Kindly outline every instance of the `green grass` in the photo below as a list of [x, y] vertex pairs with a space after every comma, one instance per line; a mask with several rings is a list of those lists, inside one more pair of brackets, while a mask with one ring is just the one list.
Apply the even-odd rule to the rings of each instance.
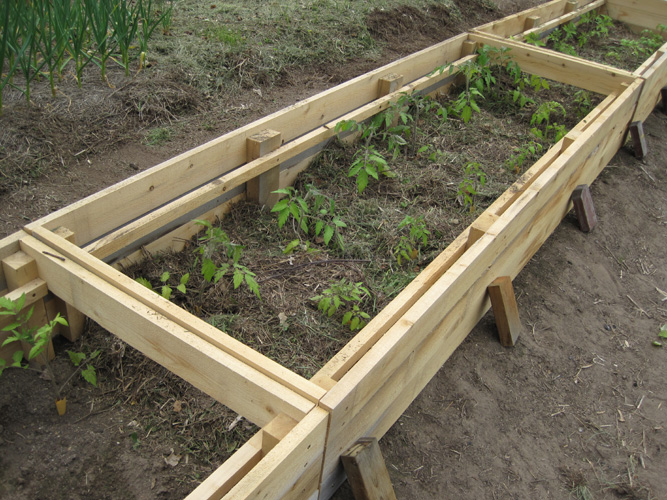
[[171, 139], [173, 133], [171, 129], [167, 127], [157, 127], [147, 131], [144, 142], [150, 146], [159, 146], [163, 145]]

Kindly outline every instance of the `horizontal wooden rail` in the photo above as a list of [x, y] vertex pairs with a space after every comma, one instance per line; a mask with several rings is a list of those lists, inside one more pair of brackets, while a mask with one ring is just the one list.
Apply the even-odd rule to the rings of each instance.
[[605, 5], [606, 0], [596, 0], [573, 11], [556, 18], [540, 24], [519, 34], [512, 36], [511, 39], [518, 41], [522, 41], [532, 34], [541, 34], [546, 33], [561, 25], [574, 20], [586, 13], [599, 8]]

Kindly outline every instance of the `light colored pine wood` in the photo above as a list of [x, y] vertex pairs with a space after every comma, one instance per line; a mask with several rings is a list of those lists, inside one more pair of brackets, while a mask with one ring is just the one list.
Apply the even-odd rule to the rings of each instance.
[[642, 122], [646, 120], [653, 110], [660, 99], [661, 93], [661, 89], [667, 85], [667, 44], [664, 44], [649, 60], [649, 66], [641, 68], [635, 73], [642, 77], [645, 81], [641, 96], [635, 113], [633, 121], [637, 121]]
[[511, 49], [511, 56], [523, 71], [560, 82], [576, 86], [591, 91], [607, 95], [620, 88], [621, 84], [631, 84], [635, 79], [631, 73], [597, 63], [588, 62], [575, 57], [557, 53], [546, 49], [508, 40], [500, 40], [491, 36], [473, 33], [470, 38], [480, 43], [500, 48], [505, 47]]
[[397, 91], [397, 90], [403, 86], [404, 79], [403, 75], [401, 75], [394, 73], [392, 73], [385, 76], [379, 80], [378, 91], [378, 97], [381, 97]]
[[348, 478], [355, 500], [396, 500], [396, 496], [383, 458], [376, 438], [362, 438], [345, 453], [341, 455], [341, 460]]
[[[419, 385], [405, 374], [417, 373], [425, 377], [424, 383], [466, 336], [470, 328], [488, 309], [490, 303], [486, 291], [489, 284], [499, 275], [515, 276], [536, 251], [569, 209], [569, 193], [579, 183], [595, 178], [620, 145], [628, 118], [638, 98], [640, 84], [633, 85], [579, 137], [577, 147], [567, 148], [549, 167], [505, 212], [478, 243], [463, 255], [440, 279], [348, 372], [321, 401], [321, 406], [332, 412], [323, 477], [334, 476], [337, 468], [337, 456], [362, 435], [376, 435], [367, 431], [376, 427], [390, 408], [409, 404], [411, 396]], [[430, 354], [439, 352], [444, 356], [430, 362]], [[405, 393], [406, 400], [399, 403], [396, 397]], [[323, 483], [323, 495], [327, 492]], [[408, 389], [413, 382], [414, 388]]]
[[262, 457], [262, 451], [261, 447], [262, 437], [262, 431], [256, 434], [232, 455], [223, 465], [219, 467], [194, 490], [184, 500], [219, 500], [227, 493], [245, 476], [258, 464]]
[[[340, 120], [353, 120], [360, 122], [386, 109], [399, 98], [401, 93], [412, 93], [429, 87], [433, 84], [451, 78], [448, 72], [430, 74], [402, 87], [397, 91], [377, 99], [302, 136], [255, 160], [251, 161], [231, 172], [218, 178], [178, 199], [168, 203], [123, 227], [106, 235], [95, 242], [84, 247], [86, 251], [101, 259], [118, 251], [144, 236], [150, 234], [169, 223], [193, 211], [198, 207], [215, 199], [219, 196], [279, 165], [287, 160], [336, 135], [335, 126]], [[453, 68], [456, 68], [477, 56], [469, 56], [453, 62]], [[26, 228], [30, 231], [37, 227], [36, 223]]]
[[541, 18], [538, 16], [530, 16], [528, 17], [527, 17], [524, 25], [524, 29], [526, 30], [530, 30], [540, 25]]
[[461, 57], [472, 55], [476, 52], [477, 48], [477, 43], [473, 41], [469, 40], [467, 40], [463, 42], [461, 53]]
[[667, 19], [667, 3], [663, 0], [606, 0], [605, 8], [609, 16], [628, 25], [638, 31], [647, 29], [658, 32], [657, 27], [660, 23], [665, 24], [664, 20]]
[[75, 231], [78, 245], [84, 245], [101, 236], [173, 199], [199, 186], [222, 176], [246, 162], [246, 138], [267, 128], [281, 131], [284, 142], [289, 142], [349, 112], [374, 100], [377, 96], [379, 79], [390, 73], [402, 74], [409, 83], [432, 71], [436, 66], [456, 60], [460, 56], [461, 45], [468, 35], [462, 34], [372, 71], [231, 132], [169, 160], [28, 225], [28, 229], [38, 225], [53, 229], [61, 226], [68, 227]]
[[[56, 298], [56, 310], [67, 319], [68, 325], [60, 327], [60, 333], [71, 342], [74, 342], [79, 339], [83, 332], [85, 325], [85, 316], [70, 305], [60, 299]], [[73, 243], [75, 240], [75, 236], [73, 232], [68, 229], [63, 227], [59, 227], [54, 232], [55, 234], [68, 241]]]
[[512, 283], [512, 279], [508, 276], [504, 276], [496, 279], [489, 285], [488, 290], [501, 345], [511, 347], [515, 345], [520, 334], [521, 326], [516, 299]]
[[[248, 200], [270, 208], [278, 201], [278, 195], [271, 193], [279, 188], [280, 165], [277, 165], [256, 177], [249, 179], [246, 185], [246, 191]], [[247, 153], [248, 161], [255, 160], [275, 150], [282, 145], [282, 136], [280, 132], [274, 130], [266, 129], [252, 136], [247, 139]]]
[[117, 270], [100, 262], [81, 249], [50, 231], [43, 228], [35, 228], [33, 232], [34, 236], [66, 258], [101, 279], [115, 289], [133, 298], [142, 304], [212, 345], [218, 348], [268, 377], [287, 387], [315, 403], [326, 391], [264, 356], [197, 317], [190, 314], [171, 302], [155, 294], [146, 293], [145, 287]]
[[262, 429], [262, 453], [266, 455], [295, 427], [298, 422], [285, 414], [281, 414], [276, 417]]
[[59, 255], [54, 249], [29, 236], [21, 240], [21, 249], [37, 261], [42, 277], [49, 285], [51, 291], [135, 348], [254, 423], [265, 425], [282, 412], [299, 420], [313, 408], [313, 403], [196, 335], [189, 328], [181, 326], [62, 255], [63, 260], [49, 256], [43, 252]]
[[566, 14], [575, 11], [578, 7], [578, 2], [574, 0], [570, 0], [565, 4], [565, 8], [564, 11]]
[[582, 7], [551, 20], [547, 22], [542, 23], [531, 29], [527, 29], [523, 33], [512, 36], [512, 39], [518, 41], [525, 40], [529, 34], [536, 33], [544, 33], [561, 25], [565, 24], [590, 11], [601, 7], [605, 4], [606, 0], [596, 0]]

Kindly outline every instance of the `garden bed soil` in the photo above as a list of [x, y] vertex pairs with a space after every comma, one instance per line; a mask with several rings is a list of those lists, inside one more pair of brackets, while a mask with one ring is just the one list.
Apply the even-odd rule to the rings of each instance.
[[[652, 346], [667, 313], [660, 290], [667, 290], [664, 246], [667, 180], [663, 163], [667, 120], [656, 112], [645, 123], [650, 154], [643, 163], [634, 159], [627, 148], [620, 151], [592, 188], [600, 223], [592, 234], [580, 233], [572, 216], [568, 216], [514, 283], [524, 327], [517, 348], [500, 348], [491, 316], [486, 316], [380, 443], [399, 498], [586, 498], [658, 498], [667, 488], [664, 477], [667, 415], [667, 396], [662, 379], [666, 349]], [[69, 394], [68, 414], [58, 418], [49, 397], [49, 384], [33, 372], [9, 370], [0, 381], [0, 495], [4, 498], [183, 498], [238, 445], [254, 432], [254, 427], [92, 324], [87, 335], [73, 349], [82, 351], [104, 348], [98, 366], [101, 382], [98, 390], [76, 381]], [[221, 133], [334, 83], [322, 77], [308, 88], [311, 73], [291, 79], [301, 85], [244, 93], [209, 130], [181, 116], [186, 131], [180, 139], [155, 149], [130, 143], [105, 147], [105, 154], [87, 155], [79, 164], [13, 188], [3, 195], [3, 230], [8, 233], [22, 224]], [[64, 360], [67, 343], [58, 340], [56, 365], [63, 379], [72, 368]], [[343, 80], [380, 62], [354, 64]], [[355, 265], [342, 267], [342, 274], [356, 280], [357, 270]], [[335, 495], [340, 500], [353, 498], [345, 487]], [[30, 117], [24, 123], [28, 131], [40, 117]], [[399, 48], [403, 37], [396, 37], [393, 46]], [[57, 141], [64, 149], [67, 136]]]

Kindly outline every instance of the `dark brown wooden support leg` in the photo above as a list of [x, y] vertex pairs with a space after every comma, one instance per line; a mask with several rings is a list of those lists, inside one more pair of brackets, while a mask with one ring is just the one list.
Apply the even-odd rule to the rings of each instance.
[[644, 134], [643, 123], [639, 121], [634, 121], [636, 122], [631, 123], [630, 128], [631, 137], [633, 142], [633, 147], [636, 158], [642, 160], [647, 154], [647, 146]]
[[580, 229], [584, 232], [589, 232], [593, 230], [597, 223], [597, 218], [594, 205], [590, 191], [590, 189], [588, 185], [583, 184], [576, 187], [571, 197], [574, 207], [576, 216], [580, 225]]
[[507, 347], [513, 347], [518, 339], [521, 328], [521, 324], [518, 312], [518, 308], [512, 284], [511, 278], [507, 276], [497, 278], [488, 288], [488, 291], [491, 301], [493, 311], [499, 335], [500, 344]]
[[667, 114], [667, 87], [663, 87], [661, 90], [662, 108], [663, 113]]
[[396, 500], [396, 496], [383, 458], [376, 438], [362, 438], [344, 454], [340, 456], [356, 500]]

